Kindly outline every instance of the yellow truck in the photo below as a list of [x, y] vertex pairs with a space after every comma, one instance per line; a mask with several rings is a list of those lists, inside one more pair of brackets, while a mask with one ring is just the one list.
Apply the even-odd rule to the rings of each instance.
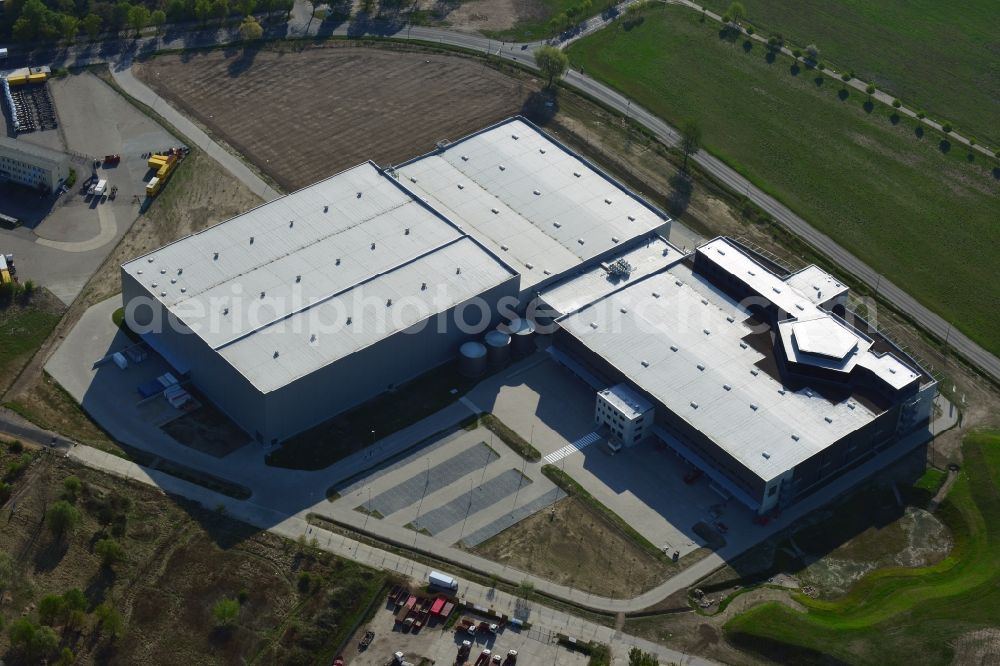
[[160, 192], [165, 182], [172, 173], [179, 161], [181, 155], [175, 154], [169, 155], [154, 155], [149, 158], [147, 164], [150, 169], [156, 169], [156, 174], [146, 183], [146, 192], [147, 196], [154, 197]]

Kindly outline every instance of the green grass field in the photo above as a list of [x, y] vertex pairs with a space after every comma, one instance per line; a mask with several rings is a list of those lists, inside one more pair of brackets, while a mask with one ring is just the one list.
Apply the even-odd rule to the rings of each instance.
[[[10, 380], [18, 373], [23, 365], [49, 335], [60, 319], [60, 315], [44, 311], [31, 306], [24, 307], [13, 306], [0, 313], [0, 374]], [[0, 379], [0, 386], [5, 386], [7, 382]]]
[[[996, 0], [964, 0], [961, 4], [934, 0], [803, 0], [791, 11], [786, 0], [746, 0], [748, 20], [764, 34], [780, 33], [800, 47], [813, 43], [819, 48], [821, 58], [868, 81], [875, 80], [878, 85], [918, 109], [923, 108], [934, 117], [949, 120], [964, 134], [974, 136], [994, 149], [1000, 149], [1000, 35], [996, 28], [1000, 19]], [[702, 4], [720, 14], [727, 10], [730, 0], [703, 0]]]
[[963, 443], [964, 470], [937, 513], [952, 532], [956, 545], [948, 557], [934, 566], [909, 569], [881, 569], [868, 576], [843, 597], [828, 602], [801, 596], [796, 599], [808, 609], [804, 614], [775, 603], [762, 605], [732, 619], [726, 626], [726, 637], [741, 647], [772, 655], [782, 651], [797, 655], [801, 663], [820, 663], [827, 656], [850, 664], [947, 664], [955, 657], [951, 645], [965, 633], [1000, 623], [1000, 490], [1000, 432], [970, 434]]
[[[541, 0], [531, 3], [522, 3], [526, 7], [530, 7], [530, 14], [521, 16], [513, 28], [500, 31], [483, 31], [487, 36], [506, 41], [524, 42], [537, 40], [553, 36], [560, 31], [549, 25], [553, 18], [564, 13], [570, 13], [575, 8], [584, 8], [586, 0]], [[591, 0], [591, 6], [579, 16], [578, 21], [582, 21], [601, 11], [601, 9], [609, 3], [602, 0]]]
[[780, 56], [770, 64], [760, 44], [746, 51], [741, 39], [734, 43], [720, 38], [717, 24], [700, 23], [697, 12], [670, 6], [647, 10], [645, 21], [627, 32], [619, 23], [575, 43], [569, 50], [571, 61], [675, 125], [687, 118], [699, 119], [705, 147], [782, 201], [814, 225], [946, 318], [993, 353], [1000, 353], [1000, 329], [995, 324], [996, 288], [992, 270], [999, 258], [1000, 172], [994, 160], [974, 156], [969, 163], [968, 151], [941, 145], [942, 137], [929, 132], [919, 137], [915, 121], [903, 119], [893, 124], [891, 110], [876, 105], [866, 112], [864, 95], [855, 91], [842, 100], [840, 82], [826, 77], [817, 85], [817, 72], [802, 70], [793, 76], [791, 59]]

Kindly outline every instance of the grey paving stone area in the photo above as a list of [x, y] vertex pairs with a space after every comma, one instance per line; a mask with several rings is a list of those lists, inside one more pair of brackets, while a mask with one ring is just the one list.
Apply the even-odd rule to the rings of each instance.
[[511, 526], [539, 511], [551, 505], [567, 496], [562, 489], [555, 487], [540, 496], [508, 513], [464, 537], [461, 541], [466, 547], [474, 547], [480, 544]]
[[420, 471], [404, 481], [372, 498], [370, 502], [365, 502], [361, 505], [370, 510], [379, 512], [382, 516], [388, 516], [404, 508], [417, 504], [422, 498], [443, 488], [475, 470], [482, 469], [499, 458], [496, 452], [484, 442], [479, 442], [429, 469]]
[[430, 511], [412, 522], [419, 529], [425, 529], [432, 534], [437, 534], [463, 520], [468, 516], [478, 512], [513, 494], [519, 489], [533, 482], [516, 469], [509, 469], [479, 486]]

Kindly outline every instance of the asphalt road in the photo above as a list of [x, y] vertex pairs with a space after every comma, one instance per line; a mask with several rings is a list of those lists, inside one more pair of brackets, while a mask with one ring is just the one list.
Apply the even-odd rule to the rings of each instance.
[[[715, 157], [702, 150], [691, 158], [703, 170], [736, 192], [743, 194], [782, 225], [824, 255], [873, 289], [896, 309], [941, 340], [946, 340], [953, 350], [994, 379], [1000, 382], [1000, 359], [984, 349], [938, 315], [775, 199], [757, 188], [746, 178]], [[433, 42], [483, 53], [489, 53], [534, 69], [533, 52], [542, 42], [523, 44], [504, 43], [476, 34], [455, 32], [444, 29], [404, 25], [386, 29], [383, 25], [367, 27], [344, 23], [331, 30], [324, 29], [322, 22], [302, 19], [304, 12], [294, 12], [290, 22], [277, 28], [269, 28], [268, 37], [302, 37], [318, 35], [322, 29], [322, 36], [379, 36], [397, 39]], [[33, 62], [51, 62], [60, 66], [108, 62], [119, 68], [128, 68], [133, 57], [165, 48], [188, 48], [229, 42], [235, 38], [233, 30], [223, 30], [189, 33], [170, 38], [154, 37], [61, 49], [33, 55]], [[662, 142], [672, 146], [677, 144], [678, 132], [662, 120], [607, 86], [575, 70], [570, 70], [563, 79], [565, 83], [643, 125]], [[618, 13], [591, 18], [579, 33], [562, 39], [561, 44], [568, 43], [613, 21]]]

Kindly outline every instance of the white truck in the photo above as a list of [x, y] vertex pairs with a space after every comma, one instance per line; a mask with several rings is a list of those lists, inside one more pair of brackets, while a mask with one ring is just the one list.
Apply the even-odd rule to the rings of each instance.
[[94, 188], [94, 195], [100, 197], [106, 195], [108, 191], [108, 184], [106, 179], [99, 179], [97, 183]]
[[431, 571], [428, 577], [429, 586], [455, 591], [458, 589], [458, 583], [454, 578], [445, 574], [435, 571]]

